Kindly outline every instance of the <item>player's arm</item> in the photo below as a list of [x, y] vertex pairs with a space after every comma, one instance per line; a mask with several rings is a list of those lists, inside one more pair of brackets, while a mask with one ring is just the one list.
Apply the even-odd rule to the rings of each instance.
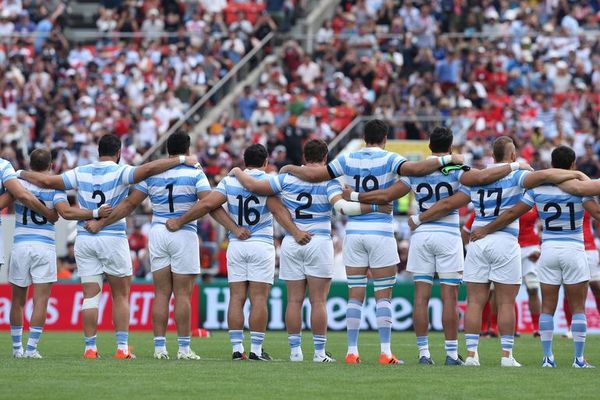
[[178, 157], [172, 157], [153, 161], [142, 165], [134, 169], [132, 183], [138, 183], [147, 178], [158, 174], [164, 172], [181, 164], [184, 164], [198, 168], [199, 166], [198, 160], [196, 156], [182, 156]]
[[[18, 179], [11, 179], [4, 182], [4, 185], [13, 198], [38, 214], [43, 216], [50, 222], [56, 222], [58, 219], [58, 215], [56, 211], [48, 208], [38, 199], [18, 182]], [[45, 175], [44, 173], [39, 175]]]
[[558, 185], [566, 181], [573, 179], [583, 181], [589, 179], [589, 178], [579, 171], [554, 168], [528, 173], [523, 180], [522, 187], [529, 189], [536, 187], [542, 184], [553, 184]]
[[94, 212], [98, 212], [98, 218], [106, 218], [112, 213], [113, 209], [108, 205], [104, 205], [96, 210], [89, 210], [81, 208], [75, 207], [70, 206], [68, 202], [64, 201], [60, 202], [55, 204], [55, 208], [59, 215], [63, 218], [67, 220], [90, 220], [97, 217], [94, 216]]
[[528, 170], [532, 171], [532, 169], [527, 163], [522, 163], [514, 162], [514, 163], [488, 168], [482, 170], [472, 169], [462, 173], [460, 179], [460, 183], [466, 186], [480, 186], [489, 184], [497, 181], [505, 177], [513, 171], [521, 169], [522, 170]]
[[0, 210], [1, 210], [8, 207], [14, 203], [14, 199], [10, 193], [8, 191], [1, 195], [0, 196]]
[[495, 232], [507, 226], [514, 221], [519, 218], [530, 210], [533, 206], [522, 202], [520, 202], [501, 214], [491, 223], [473, 230], [470, 237], [470, 241], [476, 241], [491, 233]]
[[235, 176], [242, 186], [243, 186], [249, 191], [257, 194], [270, 196], [271, 195], [276, 194], [276, 192], [271, 185], [270, 180], [266, 179], [259, 180], [251, 176], [238, 167], [234, 167], [229, 174]]
[[50, 175], [45, 173], [30, 171], [21, 170], [17, 172], [18, 177], [27, 181], [37, 186], [44, 188], [66, 190], [63, 179], [60, 175]]
[[596, 196], [600, 195], [600, 180], [587, 180], [583, 181], [577, 180], [569, 180], [560, 184], [559, 187], [564, 191], [576, 196]]
[[295, 176], [300, 179], [307, 182], [316, 183], [326, 181], [338, 177], [330, 172], [329, 166], [310, 167], [304, 166], [304, 167], [292, 165], [285, 165], [280, 171], [280, 173], [288, 173]]
[[345, 189], [343, 196], [345, 200], [355, 201], [359, 201], [363, 203], [374, 204], [387, 204], [406, 195], [410, 192], [411, 188], [401, 181], [399, 181], [387, 189], [380, 189], [372, 191], [360, 193]]
[[267, 200], [266, 204], [276, 221], [288, 232], [292, 235], [297, 243], [304, 246], [310, 242], [312, 235], [299, 229], [293, 222], [289, 212], [281, 202], [279, 198], [271, 195]]
[[166, 226], [169, 231], [174, 232], [180, 229], [184, 225], [200, 218], [221, 206], [227, 201], [226, 195], [217, 191], [212, 191], [205, 197], [192, 206], [186, 213], [179, 217], [167, 220]]
[[592, 218], [599, 222], [600, 222], [600, 206], [595, 199], [588, 199], [582, 203], [585, 210], [589, 213]]
[[88, 221], [85, 226], [85, 229], [92, 233], [98, 233], [101, 229], [114, 223], [131, 214], [144, 200], [147, 196], [147, 194], [137, 189], [132, 189], [129, 195], [115, 208], [112, 211], [108, 217], [97, 220]]
[[460, 208], [467, 205], [472, 200], [465, 192], [458, 192], [453, 195], [437, 202], [430, 208], [417, 216], [418, 215], [413, 215], [409, 220], [410, 227], [414, 230], [419, 225], [424, 222], [434, 221], [448, 215], [452, 210]]
[[405, 176], [424, 176], [429, 174], [448, 164], [462, 164], [464, 161], [464, 156], [455, 154], [439, 157], [434, 157], [420, 161], [404, 161], [399, 168], [399, 174]]
[[376, 212], [388, 214], [392, 212], [392, 206], [389, 204], [367, 204], [363, 202], [359, 203], [358, 202], [348, 201], [343, 198], [341, 194], [337, 194], [329, 199], [330, 202], [333, 206], [336, 211], [344, 215], [350, 216], [361, 215]]
[[[215, 221], [221, 225], [228, 231], [234, 234], [238, 240], [245, 240], [250, 237], [251, 233], [248, 229], [244, 227], [240, 227], [230, 216], [223, 207], [218, 207], [211, 211], [210, 215]], [[210, 195], [211, 191], [207, 191], [198, 193], [198, 198], [200, 201]]]

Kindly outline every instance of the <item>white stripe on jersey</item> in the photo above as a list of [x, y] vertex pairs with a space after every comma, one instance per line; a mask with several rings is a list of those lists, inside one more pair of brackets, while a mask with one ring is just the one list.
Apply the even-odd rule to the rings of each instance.
[[[415, 193], [415, 198], [418, 204], [418, 213], [420, 214], [433, 206], [437, 202], [451, 196], [461, 188], [460, 179], [464, 171], [460, 170], [458, 171], [451, 171], [447, 176], [438, 171], [422, 177], [403, 177], [399, 179]], [[422, 232], [436, 233], [439, 232], [460, 235], [459, 217], [458, 210], [453, 210], [450, 214], [437, 220], [423, 223], [416, 228], [415, 233]]]
[[543, 185], [536, 188], [528, 190], [523, 197], [522, 202], [532, 207], [537, 204], [538, 213], [540, 218], [544, 223], [544, 228], [542, 234], [542, 242], [555, 241], [555, 245], [573, 243], [583, 245], [583, 224], [584, 212], [583, 203], [594, 199], [590, 197], [581, 197], [572, 195], [563, 191], [558, 187], [554, 185]]
[[[356, 152], [339, 156], [328, 165], [328, 169], [333, 178], [342, 176], [345, 184], [352, 187], [358, 192], [365, 192], [380, 189], [385, 189], [391, 186], [396, 182], [400, 167], [407, 159], [395, 153], [389, 152], [377, 147], [366, 147]], [[349, 216], [346, 234], [373, 235], [393, 237], [393, 219], [391, 214], [377, 213], [371, 213], [357, 216]]]
[[[54, 223], [48, 222], [46, 218], [25, 207], [21, 202], [15, 200], [15, 222], [14, 243], [32, 242], [51, 245], [55, 245], [55, 230]], [[43, 203], [48, 209], [54, 209], [55, 205], [61, 202], [68, 202], [67, 197], [65, 192], [61, 190], [47, 189], [43, 189], [33, 184], [23, 180], [20, 180], [21, 185]]]
[[274, 193], [279, 194], [285, 207], [288, 209], [296, 226], [303, 231], [311, 233], [314, 235], [322, 235], [331, 236], [331, 211], [333, 207], [330, 203], [330, 199], [338, 194], [342, 195], [342, 187], [340, 183], [337, 179], [319, 183], [307, 183], [290, 174], [282, 174], [270, 179], [271, 186]]
[[[0, 158], [0, 195], [5, 193], [6, 190], [4, 184], [6, 182], [13, 179], [16, 179], [16, 173], [11, 163], [4, 159]], [[1, 255], [1, 250], [0, 253]]]
[[[198, 193], [211, 191], [210, 185], [204, 172], [193, 167], [185, 165], [180, 165], [162, 173], [146, 179], [134, 187], [136, 189], [148, 195], [151, 202], [153, 215], [152, 224], [165, 224], [167, 219], [179, 217], [189, 210], [196, 202]], [[196, 232], [196, 226], [195, 222], [190, 222], [181, 228], [187, 230]]]
[[[221, 180], [215, 190], [227, 197], [227, 206], [228, 212], [232, 219], [240, 226], [246, 227], [251, 233], [251, 237], [246, 241], [259, 241], [273, 244], [273, 217], [266, 204], [268, 196], [261, 196], [248, 191], [239, 183], [235, 177], [227, 176]], [[257, 169], [247, 169], [244, 171], [258, 180], [269, 179], [269, 175], [262, 171]], [[229, 240], [234, 242], [238, 240], [234, 235], [230, 233]]]
[[[93, 210], [104, 204], [108, 204], [114, 208], [126, 197], [128, 193], [129, 185], [133, 183], [135, 168], [127, 165], [119, 165], [111, 161], [99, 161], [89, 165], [78, 167], [72, 170], [64, 172], [61, 176], [66, 190], [77, 189], [77, 199], [80, 207], [89, 210]], [[126, 228], [125, 217], [119, 221], [102, 229], [97, 235], [100, 236], [111, 236], [126, 237], [125, 228]], [[78, 235], [92, 235], [85, 230], [84, 226], [85, 222], [81, 220], [78, 224]]]
[[[517, 204], [522, 199], [525, 189], [523, 185], [523, 180], [530, 173], [527, 171], [519, 170], [512, 172], [505, 177], [493, 183], [483, 186], [461, 187], [460, 191], [470, 196], [475, 209], [476, 215], [472, 228], [473, 229], [484, 226], [494, 221], [501, 213]], [[519, 232], [519, 220], [517, 219], [504, 228], [498, 231], [517, 237]], [[490, 164], [488, 168], [506, 164]]]

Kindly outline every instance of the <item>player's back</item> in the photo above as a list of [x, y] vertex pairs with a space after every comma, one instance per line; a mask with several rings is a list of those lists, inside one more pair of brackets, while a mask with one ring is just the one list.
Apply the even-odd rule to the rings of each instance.
[[[159, 224], [164, 225], [168, 219], [180, 217], [194, 205], [198, 199], [198, 193], [212, 190], [204, 172], [193, 167], [185, 165], [180, 165], [169, 170], [149, 178], [141, 182], [135, 188], [147, 194], [151, 202], [153, 215], [152, 224]], [[193, 221], [180, 228], [196, 232], [196, 225]]]
[[539, 215], [543, 223], [542, 243], [552, 243], [553, 246], [578, 245], [583, 246], [583, 226], [584, 212], [583, 203], [592, 198], [572, 195], [561, 190], [558, 186], [552, 185], [543, 185], [527, 191], [523, 199], [526, 204], [531, 205], [535, 204], [537, 206]]
[[281, 198], [284, 205], [289, 211], [295, 224], [302, 230], [310, 233], [314, 235], [320, 235], [331, 236], [331, 214], [332, 206], [329, 199], [335, 195], [342, 192], [342, 186], [338, 180], [332, 180], [319, 183], [307, 183], [290, 174], [283, 174], [275, 178], [281, 189]]
[[[227, 197], [227, 210], [232, 219], [241, 227], [246, 227], [251, 233], [251, 237], [245, 241], [261, 241], [269, 244], [273, 244], [273, 217], [267, 206], [267, 202], [268, 196], [262, 196], [251, 192], [244, 188], [235, 177], [228, 176], [222, 179], [215, 190]], [[245, 172], [257, 179], [269, 179], [269, 175], [263, 171], [256, 169], [246, 169]], [[239, 241], [234, 235], [230, 234], [229, 241]]]
[[[99, 161], [88, 165], [79, 167], [62, 174], [64, 185], [67, 190], [73, 189], [77, 189], [77, 199], [80, 207], [90, 210], [93, 210], [105, 204], [115, 207], [126, 198], [130, 184], [134, 182], [134, 174], [135, 168], [127, 165], [119, 165], [111, 161]], [[111, 236], [126, 237], [125, 230], [126, 226], [125, 217], [119, 221], [102, 229], [97, 235], [102, 236]], [[92, 235], [84, 229], [85, 221], [78, 222], [78, 235]]]
[[[501, 213], [517, 204], [522, 199], [524, 191], [523, 181], [529, 172], [522, 170], [512, 172], [505, 177], [497, 181], [487, 185], [467, 187], [460, 188], [462, 191], [471, 197], [471, 201], [474, 207], [476, 214], [475, 220], [473, 224], [473, 229], [486, 225], [494, 221]], [[506, 227], [498, 231], [518, 238], [519, 227], [519, 223], [517, 219]], [[487, 167], [493, 167], [500, 164], [494, 164]]]
[[[43, 216], [36, 213], [22, 204], [21, 202], [15, 200], [15, 225], [14, 244], [29, 242], [41, 243], [51, 245], [55, 245], [55, 229], [54, 224], [50, 222]], [[23, 180], [20, 180], [21, 185], [43, 203], [48, 208], [52, 210], [57, 203], [62, 201], [67, 202], [66, 194], [62, 191], [51, 189], [43, 189], [33, 184]]]
[[[419, 214], [429, 209], [437, 202], [451, 196], [458, 191], [461, 186], [460, 182], [460, 178], [463, 172], [462, 170], [454, 171], [450, 171], [447, 176], [438, 170], [428, 175], [420, 177], [402, 177], [401, 180], [405, 185], [410, 186], [415, 195], [418, 206], [418, 212]], [[418, 227], [415, 232], [441, 232], [459, 235], [459, 215], [458, 210], [452, 210], [448, 215], [437, 220], [423, 223]]]

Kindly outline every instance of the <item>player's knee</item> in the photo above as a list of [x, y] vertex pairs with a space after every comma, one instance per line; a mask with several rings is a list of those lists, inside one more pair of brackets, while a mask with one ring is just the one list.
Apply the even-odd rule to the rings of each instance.
[[396, 282], [396, 277], [394, 276], [390, 276], [392, 277], [379, 278], [375, 278], [373, 283], [374, 285], [374, 290], [375, 292], [379, 292], [385, 290], [390, 290], [394, 287]]
[[462, 282], [462, 274], [459, 272], [448, 272], [444, 273], [438, 273], [440, 284], [448, 286], [459, 286]]
[[[86, 286], [86, 293], [83, 295], [85, 296], [82, 304], [82, 310], [99, 308], [100, 301], [102, 289], [102, 275], [95, 275], [91, 276], [86, 276], [81, 278], [81, 282]], [[90, 285], [92, 287], [95, 283], [98, 287], [97, 291], [95, 290], [91, 291]]]
[[368, 279], [366, 275], [348, 275], [347, 278], [347, 284], [349, 289], [363, 289], [367, 287]]
[[528, 294], [531, 295], [537, 295], [537, 293], [540, 288], [540, 284], [539, 280], [537, 276], [532, 274], [526, 274], [524, 278], [524, 282], [527, 289]]

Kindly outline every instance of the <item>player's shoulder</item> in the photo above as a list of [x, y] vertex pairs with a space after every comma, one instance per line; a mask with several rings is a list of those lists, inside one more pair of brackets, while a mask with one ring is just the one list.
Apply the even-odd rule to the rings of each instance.
[[2, 158], [0, 158], [0, 170], [3, 170], [7, 168], [12, 168], [12, 164], [7, 160]]

